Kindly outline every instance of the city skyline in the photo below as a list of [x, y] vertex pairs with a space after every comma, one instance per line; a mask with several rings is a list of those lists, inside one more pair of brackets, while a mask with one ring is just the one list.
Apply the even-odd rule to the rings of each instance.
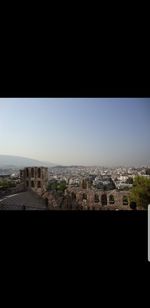
[[0, 154], [5, 155], [12, 155], [30, 158], [62, 165], [85, 165], [90, 166], [95, 165], [112, 167], [120, 165], [128, 166], [135, 165], [150, 165], [150, 145], [149, 141], [150, 123], [150, 98], [113, 98], [109, 99], [105, 98], [25, 98], [0, 98], [0, 139], [1, 141]]

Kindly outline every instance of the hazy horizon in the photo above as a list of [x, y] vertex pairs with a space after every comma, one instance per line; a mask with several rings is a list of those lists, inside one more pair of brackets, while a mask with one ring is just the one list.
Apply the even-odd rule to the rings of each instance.
[[119, 166], [133, 166], [150, 165], [150, 144], [149, 140], [150, 124], [150, 98], [114, 98], [112, 99], [100, 98], [33, 98], [0, 98], [0, 155], [11, 155], [24, 157], [60, 165], [65, 165], [106, 166], [110, 167]]

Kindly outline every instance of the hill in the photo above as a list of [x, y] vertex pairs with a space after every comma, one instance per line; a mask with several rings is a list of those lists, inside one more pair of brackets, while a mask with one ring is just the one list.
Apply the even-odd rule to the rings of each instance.
[[0, 155], [0, 168], [22, 168], [28, 166], [28, 167], [33, 166], [40, 166], [51, 167], [56, 165], [50, 162], [45, 162], [29, 158], [22, 157], [18, 156], [6, 155]]

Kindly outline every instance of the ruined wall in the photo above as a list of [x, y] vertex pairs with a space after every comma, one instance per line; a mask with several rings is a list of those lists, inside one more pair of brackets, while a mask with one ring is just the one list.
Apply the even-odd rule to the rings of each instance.
[[90, 189], [72, 188], [68, 188], [66, 191], [66, 195], [68, 194], [73, 197], [71, 198], [76, 200], [76, 201], [79, 205], [79, 207], [87, 209], [99, 209], [108, 208], [117, 209], [115, 208], [124, 209], [130, 209], [129, 202], [129, 191], [121, 191], [113, 190], [105, 192], [97, 189]]
[[20, 170], [20, 177], [24, 184], [25, 189], [31, 189], [39, 194], [40, 194], [45, 191], [46, 191], [47, 186], [48, 182], [48, 168], [44, 167], [27, 167], [23, 169], [25, 170]]

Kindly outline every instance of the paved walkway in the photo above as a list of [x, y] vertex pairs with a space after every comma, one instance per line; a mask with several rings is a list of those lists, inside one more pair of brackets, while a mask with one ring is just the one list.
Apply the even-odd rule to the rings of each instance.
[[46, 207], [45, 200], [43, 199], [34, 192], [30, 191], [26, 191], [28, 192], [23, 192], [5, 197], [1, 199], [0, 200], [0, 210], [24, 210], [22, 209], [29, 210], [46, 210]]

